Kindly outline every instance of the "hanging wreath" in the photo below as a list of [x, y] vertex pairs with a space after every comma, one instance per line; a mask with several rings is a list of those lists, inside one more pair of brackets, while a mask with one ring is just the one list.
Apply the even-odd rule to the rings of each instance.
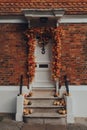
[[51, 39], [51, 28], [38, 28], [38, 29], [34, 31], [38, 32], [36, 33], [36, 37], [38, 41], [38, 44], [41, 48], [43, 45], [44, 42], [44, 46], [48, 44], [49, 43], [49, 39]]

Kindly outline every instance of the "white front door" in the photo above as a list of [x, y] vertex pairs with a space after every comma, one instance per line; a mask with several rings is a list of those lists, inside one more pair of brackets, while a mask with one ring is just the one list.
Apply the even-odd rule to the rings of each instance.
[[45, 48], [45, 54], [42, 54], [41, 51], [41, 46], [40, 48], [38, 44], [37, 44], [35, 52], [36, 60], [36, 67], [35, 76], [33, 84], [33, 87], [54, 87], [54, 84], [52, 80], [51, 79], [51, 62], [52, 56], [51, 52], [52, 54], [51, 47], [52, 49], [51, 44], [52, 43], [50, 43], [46, 45]]

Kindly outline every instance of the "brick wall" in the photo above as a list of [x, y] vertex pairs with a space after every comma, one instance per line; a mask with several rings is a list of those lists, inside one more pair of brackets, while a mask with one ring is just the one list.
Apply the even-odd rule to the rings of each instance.
[[27, 82], [26, 74], [27, 68], [26, 66], [27, 62], [27, 49], [26, 42], [24, 40], [24, 35], [23, 33], [27, 27], [27, 25], [25, 24], [0, 24], [0, 85], [19, 85], [20, 81], [20, 75], [23, 74], [24, 76], [24, 83], [26, 86]]
[[65, 34], [65, 35], [62, 39], [62, 66], [63, 70], [62, 71], [67, 74], [70, 81], [70, 84], [74, 84], [78, 85], [87, 84], [87, 24], [64, 24], [63, 27]]
[[[27, 85], [28, 81], [27, 80], [27, 74], [26, 76], [27, 70], [27, 46], [25, 41], [23, 32], [26, 30], [27, 26], [26, 24], [0, 24], [0, 85], [19, 85], [20, 81], [20, 75], [23, 74], [24, 78], [24, 85]], [[87, 25], [85, 24], [64, 24], [63, 27], [65, 34], [62, 39], [62, 75], [67, 74], [70, 80], [70, 84], [74, 84], [78, 85], [83, 84], [87, 84]]]

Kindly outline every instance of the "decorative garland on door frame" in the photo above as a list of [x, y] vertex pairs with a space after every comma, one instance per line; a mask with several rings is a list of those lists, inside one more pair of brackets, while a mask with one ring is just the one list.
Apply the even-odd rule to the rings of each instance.
[[[27, 73], [29, 77], [29, 83], [33, 83], [32, 82], [35, 76], [35, 68], [36, 64], [35, 59], [35, 49], [37, 41], [36, 40], [36, 36], [37, 34], [42, 35], [43, 33], [47, 33], [45, 34], [51, 36], [52, 42], [53, 40], [52, 55], [52, 62], [51, 66], [52, 70], [51, 68], [52, 74], [52, 79], [53, 81], [57, 81], [60, 77], [61, 73], [61, 38], [63, 35], [63, 31], [61, 26], [60, 26], [56, 28], [36, 28], [28, 29], [25, 33], [26, 37], [27, 35], [28, 40], [27, 45], [28, 43], [28, 53], [29, 51], [28, 56], [28, 73]], [[45, 43], [47, 44], [48, 40], [47, 42], [48, 39], [46, 39]], [[38, 42], [39, 46], [41, 42]]]
[[52, 79], [55, 81], [59, 80], [59, 79], [61, 76], [61, 71], [62, 67], [61, 62], [61, 54], [62, 48], [60, 47], [62, 47], [61, 43], [61, 39], [64, 34], [63, 30], [61, 26], [60, 26], [56, 28], [54, 28], [53, 33], [53, 40], [54, 38], [53, 42], [54, 41], [52, 49]]

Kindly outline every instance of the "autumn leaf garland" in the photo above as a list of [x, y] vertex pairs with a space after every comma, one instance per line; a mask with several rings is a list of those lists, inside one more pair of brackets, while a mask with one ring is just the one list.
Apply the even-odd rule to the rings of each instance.
[[60, 27], [58, 27], [54, 29], [53, 34], [54, 41], [52, 49], [52, 78], [55, 82], [56, 81], [60, 78], [61, 72], [61, 66], [62, 68], [61, 63], [61, 37], [63, 34], [62, 28]]
[[[61, 66], [61, 37], [63, 33], [62, 28], [60, 27], [56, 27], [58, 28], [49, 28], [46, 30], [45, 28], [45, 31], [47, 31], [47, 33], [52, 33], [52, 36], [51, 34], [53, 42], [52, 53], [52, 66], [51, 64], [52, 72], [52, 78], [54, 81], [58, 80], [59, 76], [60, 78]], [[25, 35], [26, 35], [28, 39], [28, 43], [27, 43], [29, 48], [28, 49], [28, 53], [29, 51], [28, 56], [28, 69], [29, 81], [31, 84], [33, 80], [35, 75], [35, 67], [36, 63], [35, 61], [35, 57], [34, 52], [35, 54], [36, 40], [36, 35], [37, 33], [42, 34], [43, 30], [44, 31], [43, 27], [42, 29], [40, 28], [36, 29], [35, 27], [35, 29], [31, 29], [27, 31]]]
[[35, 76], [35, 65], [36, 65], [35, 61], [35, 57], [34, 53], [35, 53], [36, 42], [34, 34], [33, 33], [32, 34], [33, 30], [27, 30], [29, 31], [25, 33], [27, 34], [24, 35], [26, 35], [28, 39], [28, 44], [27, 42], [28, 46], [28, 73], [27, 73], [29, 77], [29, 83], [33, 83], [32, 82]]

